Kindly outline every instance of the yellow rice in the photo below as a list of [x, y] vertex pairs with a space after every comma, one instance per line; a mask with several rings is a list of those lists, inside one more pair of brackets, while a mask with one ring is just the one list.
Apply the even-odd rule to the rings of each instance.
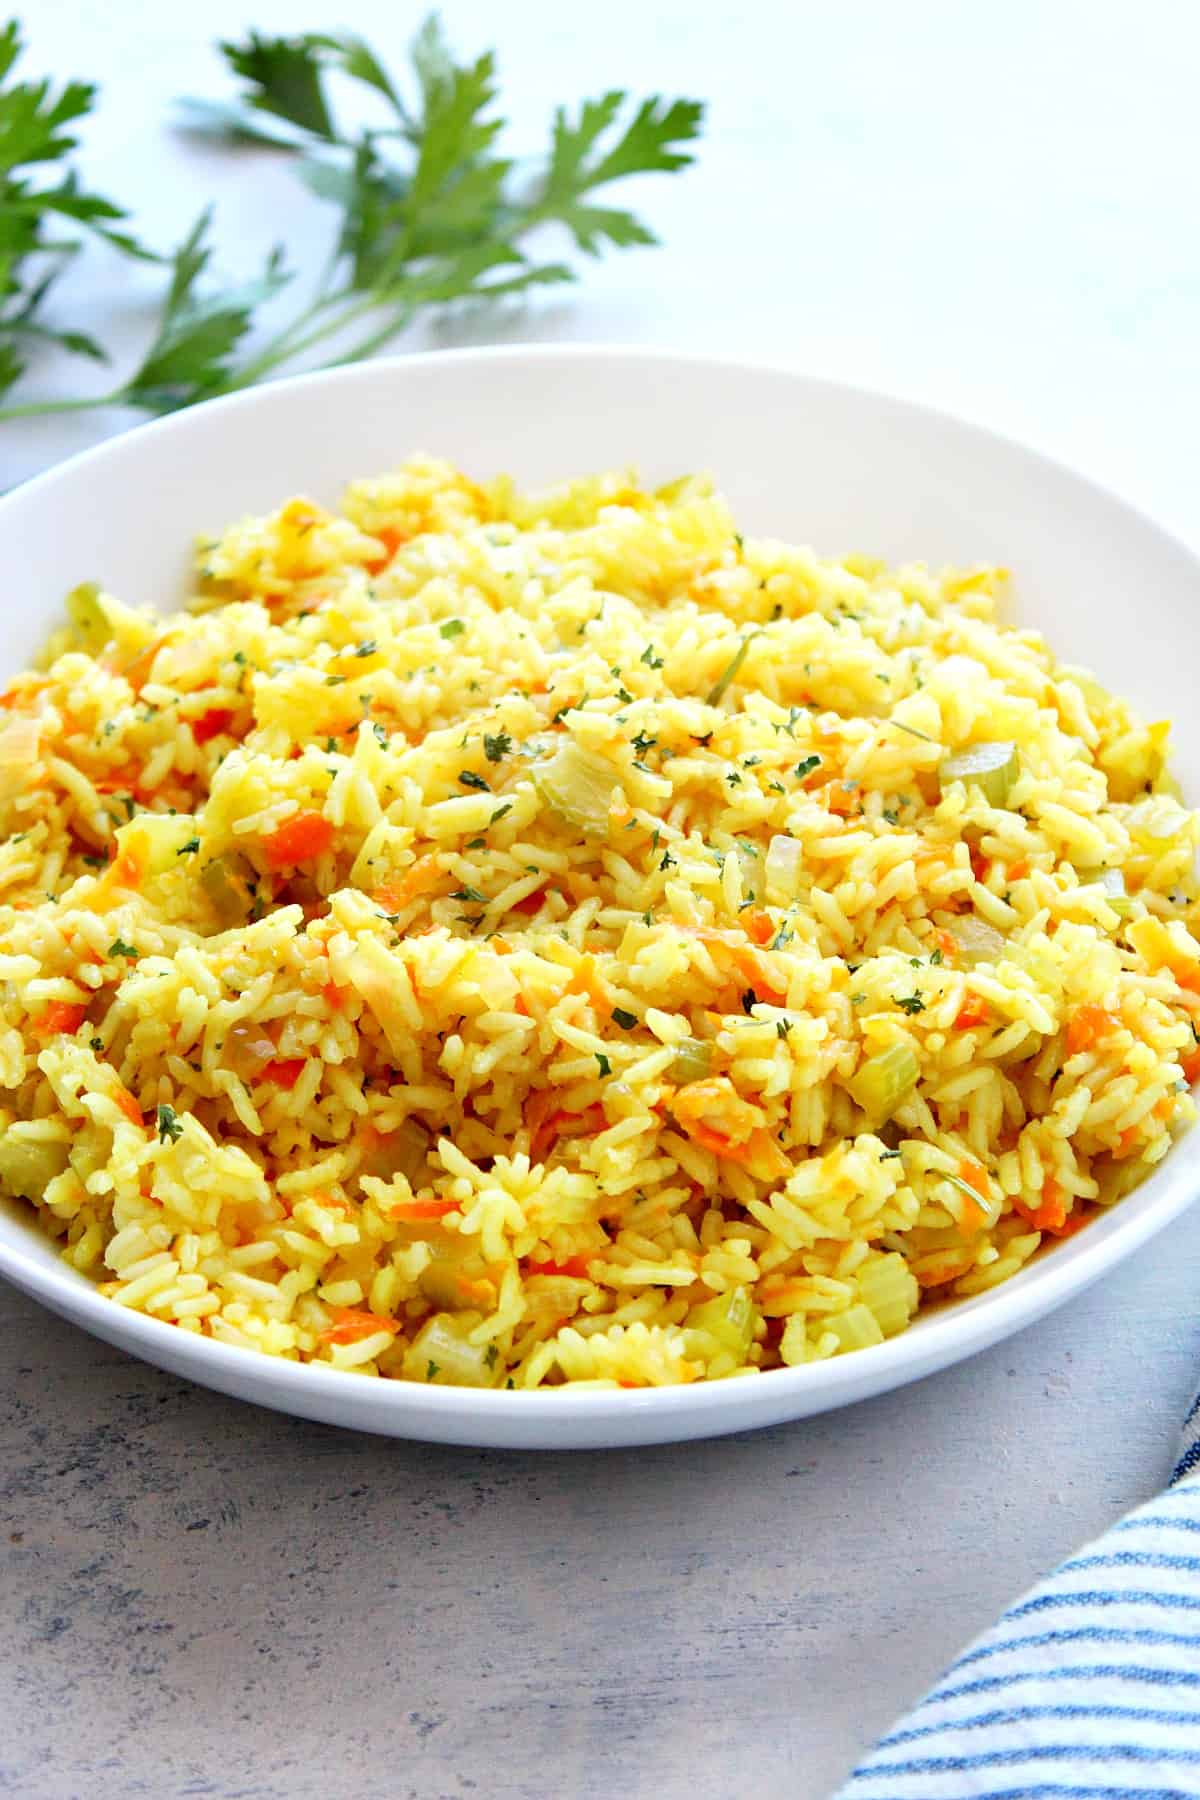
[[[388, 1378], [520, 1388], [668, 1384], [799, 1364], [883, 1341], [932, 1300], [991, 1288], [1142, 1179], [1191, 1116], [1200, 966], [1192, 860], [1200, 831], [1166, 774], [1166, 725], [1143, 722], [1083, 671], [1059, 666], [1037, 633], [1000, 623], [1004, 571], [897, 568], [739, 536], [725, 502], [698, 478], [652, 493], [621, 472], [528, 496], [417, 458], [396, 472], [352, 485], [336, 515], [300, 499], [201, 544], [190, 611], [157, 620], [84, 590], [38, 671], [10, 682], [0, 725], [0, 1180], [114, 1302], [223, 1342]], [[947, 753], [1004, 739], [1016, 745], [1016, 778], [1000, 798], [942, 768]], [[918, 1076], [884, 1108], [863, 1111], [861, 1070], [890, 1047]], [[963, 949], [966, 923], [989, 926], [982, 960]]]

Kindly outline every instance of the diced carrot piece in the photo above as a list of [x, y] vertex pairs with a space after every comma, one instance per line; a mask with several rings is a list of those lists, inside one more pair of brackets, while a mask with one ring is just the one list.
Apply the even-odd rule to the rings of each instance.
[[229, 709], [213, 708], [205, 712], [191, 722], [192, 733], [196, 743], [202, 745], [217, 736], [227, 732], [232, 722], [233, 714]]
[[936, 927], [932, 934], [935, 948], [940, 951], [944, 962], [953, 963], [956, 957], [959, 947], [958, 943], [951, 933]]
[[528, 915], [536, 914], [542, 907], [545, 896], [544, 888], [539, 887], [513, 904], [509, 910]]
[[359, 1341], [381, 1330], [394, 1334], [400, 1329], [397, 1320], [370, 1313], [372, 1312], [347, 1308], [338, 1313], [333, 1324], [317, 1335], [320, 1341], [336, 1344], [346, 1344]]
[[1009, 880], [1021, 879], [1029, 874], [1030, 866], [1028, 859], [1023, 857], [1016, 859], [1007, 866], [1007, 876]]
[[86, 1005], [55, 1002], [47, 1006], [44, 1012], [32, 1022], [32, 1028], [37, 1035], [47, 1037], [63, 1034], [70, 1035], [77, 1031], [86, 1016]]
[[959, 1163], [958, 1173], [961, 1179], [974, 1189], [981, 1199], [988, 1202], [990, 1195], [986, 1172], [979, 1164], [969, 1159], [964, 1159]]
[[1183, 1075], [1189, 1086], [1193, 1085], [1200, 1077], [1200, 1045], [1181, 1060], [1181, 1067]]
[[588, 1275], [588, 1265], [592, 1259], [590, 1255], [583, 1254], [560, 1261], [529, 1262], [528, 1268], [531, 1275], [562, 1276], [577, 1279], [586, 1279]]
[[113, 1098], [120, 1109], [133, 1124], [140, 1127], [144, 1125], [144, 1117], [141, 1109], [135, 1097], [123, 1086], [118, 1086]]
[[1068, 1216], [1067, 1197], [1061, 1185], [1052, 1177], [1045, 1181], [1040, 1202], [1035, 1208], [1019, 1198], [1013, 1202], [1016, 1209], [1037, 1230], [1061, 1235]]
[[1091, 1047], [1095, 1043], [1120, 1027], [1120, 1021], [1104, 1008], [1090, 1003], [1082, 1006], [1074, 1013], [1068, 1024], [1067, 1033], [1067, 1050], [1072, 1055]]
[[288, 1091], [293, 1089], [305, 1067], [307, 1059], [302, 1058], [269, 1061], [263, 1067], [260, 1078]]
[[332, 1010], [340, 1012], [343, 1008], [348, 990], [331, 981], [324, 984], [321, 990], [322, 996], [326, 1003]]
[[397, 1202], [389, 1208], [388, 1217], [394, 1221], [409, 1222], [436, 1220], [461, 1210], [460, 1203], [454, 1200], [431, 1197], [414, 1196], [413, 1200]]
[[970, 995], [962, 1004], [955, 1019], [955, 1028], [961, 1030], [969, 1029], [986, 1023], [989, 1015], [987, 1002], [979, 996]]
[[765, 910], [752, 907], [742, 914], [741, 922], [746, 933], [759, 947], [764, 947], [771, 942], [776, 933], [776, 927], [774, 922]]
[[333, 840], [333, 827], [322, 815], [314, 811], [304, 811], [287, 820], [263, 842], [269, 866], [278, 869], [291, 866], [314, 859], [327, 851]]

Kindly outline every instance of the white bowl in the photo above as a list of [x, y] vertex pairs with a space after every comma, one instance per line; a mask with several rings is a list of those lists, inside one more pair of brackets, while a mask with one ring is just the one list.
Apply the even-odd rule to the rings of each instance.
[[[414, 356], [284, 382], [154, 423], [68, 462], [0, 501], [0, 542], [8, 575], [3, 675], [28, 662], [75, 582], [96, 577], [127, 601], [169, 607], [181, 596], [192, 537], [301, 490], [330, 501], [349, 478], [384, 469], [415, 448], [445, 455], [481, 477], [505, 470], [532, 484], [632, 462], [653, 482], [698, 468], [713, 471], [748, 531], [777, 534], [833, 553], [858, 549], [896, 559], [1005, 562], [1015, 573], [1018, 618], [1043, 630], [1061, 656], [1085, 663], [1152, 715], [1176, 720], [1177, 769], [1189, 794], [1200, 793], [1200, 714], [1193, 697], [1200, 662], [1200, 562], [1146, 518], [1070, 471], [994, 434], [915, 405], [769, 368], [600, 347], [527, 347]], [[522, 1393], [424, 1387], [304, 1366], [201, 1339], [102, 1299], [15, 1210], [0, 1212], [0, 1274], [82, 1328], [178, 1374], [282, 1411], [387, 1434], [485, 1446], [566, 1448], [653, 1443], [739, 1430], [811, 1414], [901, 1385], [991, 1345], [1101, 1278], [1189, 1204], [1200, 1185], [1200, 1131], [1182, 1138], [1150, 1180], [1107, 1215], [988, 1294], [939, 1308], [886, 1344], [816, 1365], [723, 1383], [647, 1391]]]

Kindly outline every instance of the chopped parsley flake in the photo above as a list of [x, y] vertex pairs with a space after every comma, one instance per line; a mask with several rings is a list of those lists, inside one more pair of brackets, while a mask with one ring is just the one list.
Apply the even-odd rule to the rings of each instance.
[[193, 837], [181, 846], [176, 852], [177, 856], [197, 853], [200, 848], [200, 841], [198, 837]]
[[746, 989], [740, 996], [740, 1002], [744, 1013], [750, 1015], [753, 1007], [757, 1002], [757, 996], [753, 989]]
[[498, 763], [512, 750], [513, 739], [505, 731], [493, 736], [485, 734], [483, 741], [486, 755], [488, 760], [493, 763]]
[[654, 644], [648, 644], [639, 660], [653, 670], [661, 669], [664, 665], [664, 659], [657, 655]]
[[439, 633], [443, 639], [450, 640], [465, 632], [465, 623], [460, 618], [450, 618], [442, 623], [439, 628]]
[[123, 957], [130, 960], [137, 960], [140, 954], [133, 946], [126, 943], [118, 937], [114, 940], [107, 953], [109, 958]]
[[794, 773], [798, 779], [804, 779], [821, 766], [821, 757], [814, 753], [804, 758], [796, 765]]
[[913, 1016], [925, 1010], [925, 1003], [920, 994], [914, 992], [912, 995], [898, 998], [897, 1003], [902, 1010], [909, 1016]]
[[611, 1064], [607, 1055], [597, 1052], [596, 1057], [599, 1067], [599, 1072], [601, 1076], [609, 1076], [611, 1073]]
[[611, 1016], [614, 1022], [624, 1030], [634, 1029], [638, 1022], [636, 1015], [621, 1008], [613, 1008]]
[[485, 792], [490, 792], [488, 784], [484, 778], [472, 771], [464, 770], [459, 773], [458, 780], [465, 787]]
[[452, 892], [449, 897], [471, 903], [481, 903], [485, 901], [485, 895], [469, 885], [464, 886]]
[[179, 1123], [175, 1109], [168, 1104], [159, 1104], [157, 1108], [157, 1130], [160, 1143], [164, 1143], [169, 1139], [173, 1142], [178, 1140], [182, 1133], [183, 1126]]

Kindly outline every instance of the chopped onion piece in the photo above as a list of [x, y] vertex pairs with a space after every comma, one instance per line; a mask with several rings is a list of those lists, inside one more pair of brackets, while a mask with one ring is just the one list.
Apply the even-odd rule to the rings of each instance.
[[711, 1071], [713, 1059], [713, 1044], [688, 1037], [680, 1043], [670, 1067], [670, 1077], [675, 1084], [682, 1087], [708, 1076]]
[[773, 889], [790, 899], [797, 895], [803, 862], [803, 844], [798, 840], [784, 834], [771, 837], [766, 857], [766, 880], [768, 889]]
[[971, 915], [955, 920], [949, 931], [956, 944], [956, 959], [965, 966], [972, 967], [982, 963], [995, 963], [1006, 948], [1006, 939], [997, 929], [987, 922]]
[[602, 835], [606, 832], [613, 790], [621, 784], [619, 774], [606, 760], [585, 751], [573, 742], [568, 742], [548, 761], [533, 765], [531, 774], [535, 789], [543, 803], [567, 823], [589, 835]]
[[684, 1323], [686, 1328], [704, 1332], [716, 1340], [721, 1347], [732, 1355], [737, 1366], [744, 1365], [753, 1342], [756, 1314], [748, 1288], [736, 1285], [726, 1292], [695, 1307], [689, 1312]]

